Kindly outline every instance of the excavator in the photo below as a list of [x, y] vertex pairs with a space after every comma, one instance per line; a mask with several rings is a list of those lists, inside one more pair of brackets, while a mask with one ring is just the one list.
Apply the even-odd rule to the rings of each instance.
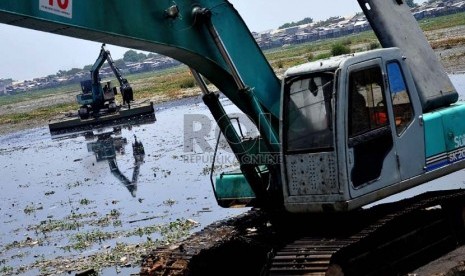
[[99, 72], [105, 61], [106, 61], [115, 75], [120, 85], [120, 91], [123, 101], [123, 105], [127, 104], [130, 108], [130, 102], [134, 100], [132, 88], [127, 80], [122, 75], [119, 69], [115, 64], [111, 56], [110, 51], [106, 49], [105, 44], [102, 44], [99, 56], [92, 67], [91, 72], [91, 80], [81, 81], [82, 94], [77, 95], [77, 102], [82, 105], [79, 110], [78, 113], [81, 119], [86, 119], [90, 116], [97, 116], [100, 110], [104, 108], [109, 112], [116, 112], [118, 108], [117, 104], [115, 102], [115, 96], [117, 93], [116, 87], [111, 87], [111, 82], [107, 82], [103, 88], [99, 76]]
[[[81, 105], [78, 111], [78, 119], [49, 124], [50, 131], [52, 135], [81, 131], [108, 125], [114, 125], [126, 121], [142, 119], [140, 117], [151, 117], [154, 113], [153, 104], [147, 105], [142, 105], [131, 109], [131, 102], [134, 101], [133, 90], [127, 79], [123, 77], [121, 72], [114, 62], [109, 51], [103, 43], [98, 57], [94, 63], [90, 71], [91, 79], [80, 82], [82, 92], [76, 96], [77, 102]], [[123, 101], [122, 105], [117, 105], [115, 96], [118, 92], [117, 87], [112, 87], [111, 81], [107, 81], [102, 87], [101, 79], [99, 74], [100, 70], [105, 62], [109, 65], [120, 85], [119, 90]]]
[[[310, 228], [322, 230], [301, 234], [307, 237], [287, 251], [287, 258], [277, 258], [269, 271], [278, 275], [292, 272], [313, 273], [317, 262], [320, 274], [336, 270], [336, 275], [380, 275], [384, 271], [397, 271], [396, 264], [407, 263], [421, 252], [440, 251], [432, 245], [457, 244], [464, 241], [465, 200], [463, 190], [427, 194], [415, 200], [392, 205], [389, 212], [383, 207], [376, 215], [362, 208], [368, 204], [464, 168], [465, 164], [465, 105], [458, 103], [458, 94], [411, 13], [404, 0], [357, 0], [383, 47], [376, 50], [335, 57], [304, 64], [288, 69], [282, 80], [278, 78], [240, 16], [227, 0], [132, 1], [128, 0], [93, 1], [89, 0], [41, 0], [27, 1], [5, 0], [0, 2], [0, 22], [32, 29], [162, 54], [178, 60], [190, 67], [192, 74], [203, 93], [203, 99], [240, 164], [240, 172], [222, 173], [212, 185], [218, 204], [223, 207], [253, 206], [281, 216], [300, 216], [300, 221]], [[260, 135], [252, 139], [242, 139], [224, 109], [217, 94], [208, 90], [206, 80], [213, 84], [256, 124]], [[426, 220], [416, 226], [395, 228], [399, 223], [422, 215], [415, 213], [438, 208], [443, 210], [437, 220]], [[343, 229], [336, 222], [352, 224], [363, 218], [367, 225], [349, 227], [355, 234], [340, 233]], [[408, 236], [415, 242], [412, 246], [401, 246]], [[430, 230], [439, 228], [448, 228], [446, 233]], [[390, 256], [388, 267], [385, 259], [379, 256]], [[340, 231], [327, 231], [326, 225]], [[323, 261], [313, 261], [318, 257], [325, 256]], [[415, 243], [422, 236], [424, 243]]]

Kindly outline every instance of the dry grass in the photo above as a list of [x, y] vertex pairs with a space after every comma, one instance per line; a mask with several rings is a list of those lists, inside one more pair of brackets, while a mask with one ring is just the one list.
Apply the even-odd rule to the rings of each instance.
[[430, 43], [432, 48], [435, 49], [441, 49], [441, 48], [445, 49], [449, 49], [456, 46], [465, 45], [465, 37], [461, 36], [462, 37], [456, 37], [441, 39], [433, 41]]
[[28, 112], [17, 113], [13, 114], [8, 114], [0, 116], [0, 125], [7, 124], [14, 124], [19, 123], [24, 121], [35, 120], [37, 121], [48, 120], [58, 114], [66, 113], [72, 110], [77, 110], [78, 105], [75, 103], [64, 103], [66, 104], [61, 104], [50, 107], [44, 107], [32, 110]]

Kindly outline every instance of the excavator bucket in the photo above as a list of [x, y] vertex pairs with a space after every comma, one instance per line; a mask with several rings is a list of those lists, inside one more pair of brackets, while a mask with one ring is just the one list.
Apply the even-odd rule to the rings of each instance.
[[234, 207], [241, 207], [249, 205], [252, 200], [255, 199], [255, 195], [245, 177], [242, 172], [240, 170], [232, 172], [222, 173], [216, 177], [215, 192], [217, 199], [218, 204], [223, 207], [227, 208]]

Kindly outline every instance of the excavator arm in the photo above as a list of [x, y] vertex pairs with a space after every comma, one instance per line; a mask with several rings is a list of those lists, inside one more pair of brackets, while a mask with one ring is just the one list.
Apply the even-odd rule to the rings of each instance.
[[157, 0], [144, 1], [116, 0], [99, 1], [85, 0], [39, 0], [29, 1], [6, 0], [0, 2], [0, 22], [8, 24], [37, 30], [136, 49], [159, 53], [181, 61], [201, 74], [214, 84], [244, 112], [249, 113], [242, 95], [238, 90], [231, 71], [204, 25], [195, 12], [196, 7], [205, 8], [211, 11], [211, 20], [234, 63], [244, 83], [253, 90], [254, 94], [267, 112], [271, 113], [273, 117], [278, 118], [279, 111], [280, 83], [243, 21], [231, 4], [224, 0], [179, 1]]
[[100, 83], [99, 76], [99, 72], [105, 61], [107, 60], [109, 53], [106, 49], [104, 45], [103, 44], [99, 55], [99, 56], [94, 63], [91, 70], [91, 76], [92, 84], [98, 84]]
[[101, 86], [100, 85], [99, 71], [106, 61], [115, 75], [120, 85], [120, 91], [122, 95], [123, 100], [123, 104], [127, 103], [129, 105], [131, 100], [133, 102], [133, 92], [131, 87], [127, 79], [123, 78], [122, 74], [118, 68], [115, 64], [111, 56], [110, 51], [106, 49], [105, 44], [102, 44], [101, 50], [99, 56], [92, 67], [91, 72], [91, 77], [92, 85], [97, 87]]

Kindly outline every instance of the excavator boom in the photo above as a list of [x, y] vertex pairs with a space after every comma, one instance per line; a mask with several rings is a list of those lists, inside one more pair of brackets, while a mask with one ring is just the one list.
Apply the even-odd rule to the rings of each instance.
[[268, 112], [278, 119], [279, 111], [280, 83], [243, 21], [231, 4], [224, 0], [178, 1], [162, 1], [156, 0], [142, 1], [120, 0], [95, 1], [89, 0], [36, 0], [32, 1], [22, 0], [6, 0], [0, 2], [0, 22], [12, 25], [73, 37], [158, 53], [177, 59], [197, 71], [215, 85], [243, 111], [247, 110], [228, 67], [207, 30], [200, 24], [192, 10], [197, 6], [211, 10], [211, 19], [222, 39], [244, 83], [253, 89], [255, 95]]
[[359, 4], [370, 23], [381, 44], [384, 48], [395, 47], [399, 47], [405, 56], [415, 82], [424, 113], [454, 103], [458, 100], [458, 94], [450, 80], [442, 64], [437, 57], [415, 19], [412, 15], [410, 10], [403, 0], [396, 0], [394, 5], [390, 1], [373, 0], [357, 0]]

